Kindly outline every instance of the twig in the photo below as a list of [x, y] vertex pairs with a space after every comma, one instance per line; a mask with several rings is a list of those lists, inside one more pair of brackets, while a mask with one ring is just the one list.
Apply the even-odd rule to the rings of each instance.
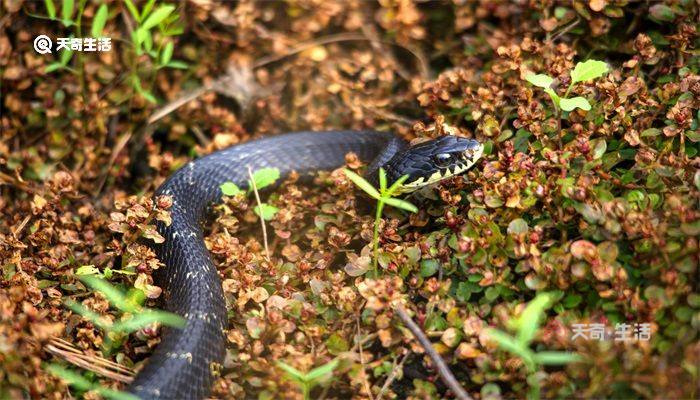
[[401, 305], [396, 305], [395, 309], [401, 320], [417, 339], [435, 365], [442, 380], [450, 389], [459, 400], [473, 400], [458, 382], [442, 358], [433, 347], [430, 341]]
[[[324, 45], [341, 42], [354, 41], [372, 41], [363, 34], [352, 32], [346, 32], [320, 38], [302, 43], [283, 54], [273, 55], [262, 57], [255, 61], [250, 65], [250, 69], [253, 70], [297, 54], [314, 47]], [[231, 78], [228, 74], [224, 74], [211, 82], [188, 92], [177, 98], [154, 112], [148, 120], [149, 125], [161, 119], [183, 105], [211, 90], [215, 90], [225, 84]], [[407, 51], [417, 59], [419, 68], [422, 76], [426, 79], [430, 74], [428, 64], [424, 57], [419, 51], [397, 43], [377, 39], [376, 43], [381, 43], [402, 48]]]
[[210, 144], [210, 140], [208, 139], [204, 133], [197, 125], [193, 125], [191, 128], [194, 133], [194, 134], [199, 141], [202, 146], [206, 147]]
[[135, 374], [134, 371], [124, 366], [98, 356], [88, 355], [76, 348], [70, 343], [57, 338], [53, 338], [46, 347], [46, 351], [65, 360], [70, 363], [111, 379], [117, 381], [125, 383], [131, 383]]
[[263, 216], [263, 211], [262, 204], [260, 198], [255, 181], [253, 177], [252, 171], [250, 166], [247, 167], [251, 185], [255, 195], [257, 204], [259, 211], [259, 215], [261, 223], [263, 235], [264, 245], [267, 260], [270, 261], [270, 256], [268, 244], [268, 240], [265, 222]]
[[358, 340], [358, 347], [360, 362], [362, 366], [362, 374], [363, 382], [366, 391], [370, 399], [370, 400], [374, 400], [372, 393], [371, 388], [367, 379], [366, 367], [363, 354], [363, 347], [361, 341], [361, 334], [362, 336], [360, 324], [359, 315], [356, 315], [357, 336]]
[[552, 37], [550, 41], [553, 43], [555, 41], [560, 37], [565, 34], [567, 33], [575, 27], [580, 23], [580, 18], [577, 17], [576, 21], [560, 30], [554, 37]]
[[378, 394], [376, 400], [380, 400], [385, 392], [387, 390], [398, 374], [398, 371], [402, 369], [403, 365], [408, 357], [409, 353], [406, 353], [398, 364], [394, 361], [392, 369], [390, 373]]
[[113, 166], [117, 158], [121, 152], [125, 147], [129, 141], [131, 137], [133, 132], [130, 131], [123, 135], [116, 143], [113, 148], [105, 171], [101, 178], [96, 190], [93, 192], [93, 196], [96, 197], [100, 194], [109, 176], [109, 172]]

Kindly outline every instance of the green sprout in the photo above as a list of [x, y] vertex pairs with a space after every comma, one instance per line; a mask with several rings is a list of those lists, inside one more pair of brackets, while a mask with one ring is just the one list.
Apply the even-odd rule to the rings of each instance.
[[529, 386], [528, 399], [540, 399], [540, 394], [541, 368], [546, 365], [562, 365], [574, 362], [581, 362], [581, 357], [577, 354], [568, 352], [552, 351], [545, 351], [535, 352], [529, 348], [534, 339], [544, 315], [544, 311], [550, 307], [554, 301], [554, 296], [548, 292], [537, 295], [526, 307], [518, 319], [509, 321], [508, 326], [510, 330], [515, 331], [515, 337], [496, 329], [487, 329], [488, 336], [497, 343], [500, 348], [517, 356], [523, 361], [528, 373], [527, 381]]
[[[248, 181], [248, 187], [247, 191], [240, 189], [235, 183], [228, 181], [219, 186], [224, 195], [229, 196], [250, 195], [253, 191], [253, 187], [260, 190], [273, 184], [280, 178], [280, 170], [276, 168], [263, 168], [252, 173], [253, 178], [253, 182]], [[279, 210], [277, 207], [262, 202], [254, 208], [255, 214], [267, 221], [272, 220]]]
[[328, 383], [332, 377], [332, 373], [339, 363], [338, 358], [331, 361], [306, 373], [304, 373], [293, 367], [281, 361], [277, 361], [277, 365], [285, 372], [285, 377], [294, 382], [302, 391], [304, 400], [311, 400], [310, 396], [312, 389], [320, 384]]
[[373, 244], [373, 268], [375, 275], [377, 271], [378, 257], [379, 229], [382, 213], [385, 205], [389, 205], [401, 209], [414, 213], [418, 211], [417, 207], [410, 202], [393, 197], [398, 192], [400, 187], [409, 176], [406, 174], [393, 183], [391, 187], [387, 188], [387, 179], [385, 169], [379, 168], [379, 191], [375, 188], [365, 179], [352, 171], [345, 169], [344, 172], [348, 178], [371, 197], [377, 201], [377, 206], [374, 223]]
[[544, 89], [544, 92], [548, 94], [554, 105], [555, 112], [557, 119], [559, 133], [561, 134], [561, 117], [562, 111], [569, 112], [578, 108], [587, 111], [591, 109], [591, 105], [585, 97], [578, 96], [571, 98], [567, 98], [574, 84], [591, 80], [598, 78], [609, 72], [606, 62], [595, 60], [589, 60], [577, 63], [574, 69], [571, 73], [571, 81], [563, 97], [560, 97], [552, 87], [554, 80], [551, 76], [544, 74], [536, 74], [530, 73], [525, 78], [530, 84]]
[[542, 88], [550, 97], [556, 108], [567, 112], [572, 111], [577, 108], [587, 111], [591, 109], [591, 105], [585, 98], [580, 96], [568, 98], [570, 91], [575, 83], [582, 82], [598, 78], [609, 72], [606, 62], [595, 60], [589, 60], [577, 63], [574, 69], [571, 73], [571, 82], [566, 91], [563, 97], [559, 97], [551, 87], [554, 82], [553, 78], [545, 74], [530, 74], [525, 77], [526, 80], [535, 86]]
[[84, 392], [93, 391], [106, 399], [115, 400], [138, 400], [138, 397], [132, 394], [125, 392], [113, 390], [92, 382], [87, 379], [83, 376], [71, 370], [62, 367], [57, 364], [49, 364], [45, 366], [46, 370], [55, 376], [65, 381], [77, 390]]
[[92, 323], [97, 327], [105, 331], [105, 352], [108, 353], [120, 343], [131, 333], [150, 325], [156, 323], [175, 328], [184, 328], [186, 321], [181, 316], [168, 312], [146, 308], [140, 305], [143, 301], [143, 292], [139, 290], [131, 291], [128, 295], [123, 293], [105, 280], [93, 275], [82, 275], [78, 278], [90, 288], [102, 294], [112, 306], [122, 312], [119, 322], [111, 322], [99, 314], [72, 300], [66, 301], [66, 306]]

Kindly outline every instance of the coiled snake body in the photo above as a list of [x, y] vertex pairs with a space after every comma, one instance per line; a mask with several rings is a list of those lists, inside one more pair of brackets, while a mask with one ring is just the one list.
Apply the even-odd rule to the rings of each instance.
[[343, 165], [346, 153], [353, 152], [365, 161], [371, 161], [366, 176], [376, 182], [378, 167], [384, 167], [390, 184], [403, 175], [410, 175], [401, 188], [406, 192], [462, 172], [471, 167], [481, 155], [483, 146], [474, 140], [447, 136], [409, 147], [405, 141], [389, 133], [366, 131], [328, 131], [291, 133], [252, 141], [225, 149], [191, 162], [176, 172], [156, 191], [156, 195], [170, 195], [173, 201], [171, 212], [172, 223], [168, 226], [161, 224], [157, 228], [166, 241], [155, 247], [156, 254], [166, 267], [157, 270], [156, 281], [163, 289], [165, 308], [184, 317], [187, 321], [184, 329], [165, 329], [160, 344], [127, 390], [142, 398], [185, 399], [200, 399], [207, 396], [225, 354], [225, 331], [227, 324], [225, 301], [220, 278], [205, 246], [202, 225], [206, 219], [210, 206], [221, 200], [220, 184], [229, 181], [246, 188], [249, 167], [254, 171], [267, 167], [278, 168], [283, 177], [294, 170], [302, 175], [321, 170], [331, 170]]

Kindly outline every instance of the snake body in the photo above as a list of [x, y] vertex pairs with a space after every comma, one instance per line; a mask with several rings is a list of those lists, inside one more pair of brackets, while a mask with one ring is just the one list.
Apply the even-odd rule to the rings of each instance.
[[374, 179], [380, 166], [386, 168], [389, 184], [405, 174], [409, 175], [404, 192], [434, 181], [438, 175], [446, 177], [461, 172], [472, 165], [481, 154], [481, 145], [470, 139], [456, 138], [438, 139], [413, 147], [393, 134], [369, 131], [328, 131], [291, 133], [251, 141], [216, 152], [189, 163], [174, 173], [156, 192], [156, 196], [167, 195], [172, 197], [171, 225], [159, 224], [157, 228], [166, 241], [153, 247], [158, 258], [165, 266], [156, 271], [155, 282], [162, 287], [165, 308], [184, 317], [187, 323], [183, 329], [165, 328], [160, 343], [127, 390], [143, 399], [201, 399], [208, 395], [225, 355], [227, 316], [221, 280], [205, 246], [203, 226], [211, 206], [222, 199], [221, 184], [230, 181], [243, 188], [248, 184], [248, 166], [253, 171], [268, 167], [279, 169], [283, 177], [294, 171], [303, 176], [319, 170], [331, 170], [344, 165], [346, 153], [353, 152], [363, 161], [370, 162], [366, 175]]

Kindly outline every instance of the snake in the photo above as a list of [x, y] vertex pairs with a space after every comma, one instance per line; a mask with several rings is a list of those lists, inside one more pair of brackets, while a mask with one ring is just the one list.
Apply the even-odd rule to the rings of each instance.
[[304, 131], [270, 136], [234, 145], [189, 162], [173, 173], [155, 192], [155, 196], [169, 196], [171, 201], [169, 225], [158, 221], [157, 230], [165, 239], [163, 243], [150, 245], [163, 266], [154, 272], [154, 282], [163, 289], [161, 298], [165, 309], [185, 318], [184, 328], [163, 328], [160, 342], [126, 390], [141, 399], [202, 399], [209, 395], [214, 381], [221, 373], [226, 351], [227, 310], [221, 279], [204, 242], [204, 227], [211, 217], [213, 205], [222, 202], [221, 184], [231, 181], [242, 188], [247, 188], [251, 171], [267, 168], [277, 168], [284, 179], [294, 170], [302, 180], [319, 171], [331, 171], [345, 165], [347, 153], [353, 153], [368, 164], [364, 175], [369, 182], [377, 185], [379, 168], [383, 168], [389, 185], [408, 174], [396, 193], [408, 193], [464, 172], [474, 165], [481, 156], [484, 148], [478, 140], [448, 135], [442, 136], [412, 145], [393, 133], [367, 130], [318, 132]]

